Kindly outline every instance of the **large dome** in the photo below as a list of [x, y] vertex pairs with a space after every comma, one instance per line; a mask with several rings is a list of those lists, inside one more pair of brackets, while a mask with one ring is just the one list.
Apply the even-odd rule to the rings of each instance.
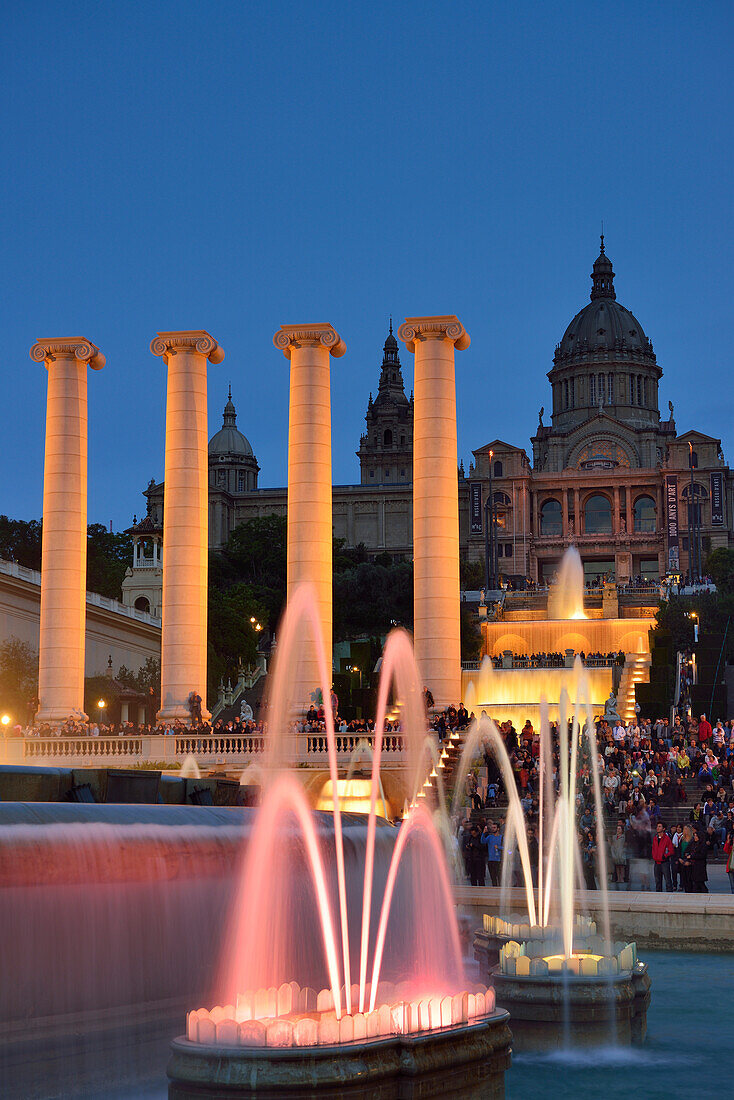
[[209, 440], [208, 449], [209, 456], [233, 456], [254, 457], [254, 452], [248, 440], [236, 427], [236, 410], [231, 398], [231, 390], [224, 410], [223, 427]]
[[652, 345], [635, 316], [617, 301], [613, 283], [614, 274], [611, 262], [605, 253], [602, 236], [601, 252], [593, 266], [591, 300], [570, 322], [555, 353], [555, 364], [587, 360], [598, 362], [600, 357], [605, 360], [636, 361], [645, 360], [652, 363], [656, 362]]

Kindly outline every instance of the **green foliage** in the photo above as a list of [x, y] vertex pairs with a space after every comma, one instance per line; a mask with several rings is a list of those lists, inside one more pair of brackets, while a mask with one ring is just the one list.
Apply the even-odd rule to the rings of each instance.
[[223, 549], [210, 555], [210, 587], [223, 592], [236, 585], [245, 585], [259, 608], [258, 612], [252, 611], [248, 614], [262, 615], [261, 622], [273, 631], [276, 627], [285, 603], [287, 561], [286, 540], [286, 518], [277, 514], [256, 518], [235, 527]]
[[[694, 641], [694, 623], [690, 616], [693, 611], [699, 616], [699, 634], [701, 638], [708, 633], [722, 633], [726, 630], [727, 619], [734, 614], [734, 592], [702, 592], [692, 596], [673, 596], [667, 601], [661, 601], [656, 617], [656, 625], [657, 629], [670, 631], [674, 650], [681, 650], [691, 647]], [[730, 658], [734, 657], [734, 631], [730, 628], [727, 643], [727, 651]]]
[[481, 630], [475, 614], [463, 601], [460, 606], [460, 633], [461, 655], [462, 661], [473, 661], [478, 659], [482, 642]]
[[350, 550], [345, 548], [346, 540], [333, 538], [333, 570], [335, 574], [352, 569], [361, 564], [368, 561], [368, 554], [364, 543], [360, 543], [356, 548]]
[[0, 515], [0, 558], [10, 561], [14, 561], [23, 566], [39, 571], [41, 567], [41, 522], [34, 520], [30, 521], [12, 520], [4, 515]]
[[155, 701], [157, 710], [160, 705], [161, 677], [161, 669], [160, 660], [149, 656], [138, 671], [134, 673], [123, 665], [119, 669], [116, 678], [124, 686], [151, 696]]
[[133, 536], [123, 533], [111, 533], [102, 524], [90, 524], [88, 528], [87, 553], [87, 589], [113, 599], [119, 600], [121, 595], [121, 587], [127, 567], [132, 564], [133, 550]]
[[29, 720], [34, 710], [38, 679], [38, 653], [34, 647], [16, 637], [12, 636], [0, 644], [0, 710], [10, 715], [14, 725], [18, 721], [22, 724]]
[[470, 561], [463, 555], [460, 559], [460, 585], [462, 590], [475, 591], [479, 590], [485, 587], [485, 566], [483, 561]]
[[[110, 533], [102, 524], [90, 524], [88, 528], [87, 557], [87, 590], [115, 599], [120, 599], [122, 581], [127, 567], [132, 563], [132, 536], [122, 533]], [[11, 520], [6, 516], [0, 516], [0, 558], [17, 562], [21, 565], [37, 570], [41, 568], [42, 525], [40, 521]]]
[[236, 679], [239, 661], [246, 665], [254, 665], [257, 655], [257, 645], [260, 635], [251, 621], [253, 617], [263, 626], [268, 620], [265, 606], [257, 599], [252, 586], [239, 583], [224, 591], [211, 587], [209, 591], [208, 630], [208, 687], [210, 701], [215, 699], [220, 680]]
[[719, 547], [707, 556], [705, 570], [711, 576], [720, 592], [725, 593], [734, 591], [734, 550], [727, 547]]
[[411, 628], [413, 619], [413, 563], [403, 562], [388, 565], [369, 562], [364, 562], [355, 567], [336, 574], [334, 578], [334, 641], [349, 640], [366, 635], [386, 635], [395, 623]]

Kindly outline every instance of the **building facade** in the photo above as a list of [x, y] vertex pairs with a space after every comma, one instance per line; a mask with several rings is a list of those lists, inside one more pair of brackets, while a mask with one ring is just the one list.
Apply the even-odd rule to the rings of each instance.
[[602, 236], [600, 253], [593, 266], [590, 300], [571, 321], [555, 351], [548, 378], [551, 385], [551, 418], [546, 425], [542, 407], [532, 445], [532, 461], [525, 450], [498, 439], [475, 451], [468, 478], [472, 511], [462, 542], [471, 558], [484, 556], [483, 503], [487, 498], [492, 462], [492, 492], [496, 503], [500, 574], [544, 582], [553, 575], [565, 549], [572, 544], [579, 548], [589, 582], [607, 575], [623, 583], [642, 577], [653, 580], [670, 572], [699, 575], [709, 551], [732, 542], [732, 476], [717, 439], [695, 430], [678, 436], [672, 402], [668, 402], [668, 414], [663, 420], [659, 407], [659, 383], [662, 373], [651, 343], [635, 316], [617, 301], [612, 264], [606, 254]]
[[[695, 430], [678, 436], [672, 401], [661, 418], [658, 387], [663, 373], [650, 342], [637, 318], [617, 301], [613, 268], [602, 241], [599, 255], [593, 266], [590, 300], [569, 323], [556, 349], [549, 373], [551, 410], [548, 423], [541, 408], [530, 451], [499, 439], [474, 450], [468, 474], [458, 467], [461, 552], [470, 560], [484, 560], [484, 507], [491, 487], [496, 507], [499, 575], [520, 584], [529, 579], [540, 583], [552, 576], [565, 549], [574, 543], [581, 553], [587, 581], [607, 576], [623, 582], [640, 577], [655, 579], [669, 572], [698, 573], [711, 549], [732, 544], [733, 480], [718, 439]], [[363, 543], [370, 555], [412, 556], [412, 500], [413, 398], [407, 396], [392, 321], [383, 351], [376, 398], [369, 394], [365, 431], [359, 440], [360, 484], [333, 486], [333, 533], [352, 549]], [[209, 442], [209, 539], [212, 550], [223, 546], [235, 526], [255, 517], [287, 512], [287, 488], [261, 488], [258, 483], [259, 468], [252, 446], [236, 426], [236, 412], [230, 392], [220, 429]], [[131, 531], [136, 541], [136, 564], [125, 582], [124, 602], [156, 613], [164, 486], [153, 481], [146, 490], [147, 517]]]

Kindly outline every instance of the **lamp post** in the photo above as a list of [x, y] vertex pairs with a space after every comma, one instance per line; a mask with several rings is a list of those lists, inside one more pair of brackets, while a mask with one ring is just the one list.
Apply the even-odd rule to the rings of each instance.
[[489, 463], [489, 482], [488, 497], [485, 503], [485, 584], [487, 592], [487, 598], [490, 591], [494, 590], [495, 584], [494, 523], [494, 516], [492, 478], [492, 466], [493, 452], [491, 449], [488, 453]]
[[689, 568], [692, 583], [699, 580], [701, 572], [700, 547], [699, 518], [697, 512], [697, 496], [694, 478], [694, 472], [695, 468], [693, 446], [689, 441], [689, 465], [691, 473], [689, 496]]

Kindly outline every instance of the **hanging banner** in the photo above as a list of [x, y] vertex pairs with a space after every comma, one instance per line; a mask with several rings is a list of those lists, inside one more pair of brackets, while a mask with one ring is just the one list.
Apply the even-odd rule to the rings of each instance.
[[470, 490], [470, 530], [471, 534], [481, 534], [483, 531], [482, 506], [482, 482], [472, 481], [469, 486]]
[[724, 526], [724, 496], [723, 471], [716, 471], [711, 473], [710, 477], [711, 483], [711, 523], [715, 526]]
[[679, 540], [677, 475], [666, 475], [665, 483], [666, 497], [668, 564], [668, 571], [676, 573], [679, 571]]

